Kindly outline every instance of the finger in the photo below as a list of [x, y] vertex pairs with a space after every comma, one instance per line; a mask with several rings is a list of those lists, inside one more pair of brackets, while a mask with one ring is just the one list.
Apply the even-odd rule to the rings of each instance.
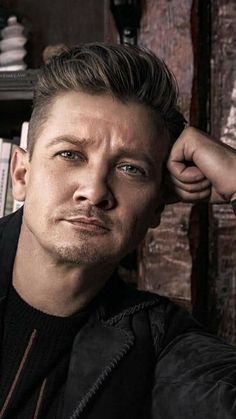
[[199, 200], [206, 199], [210, 198], [211, 192], [211, 184], [206, 178], [200, 182], [196, 182], [192, 184], [188, 184], [180, 182], [180, 181], [172, 176], [167, 176], [165, 179], [164, 198], [166, 204], [173, 203], [177, 202], [181, 200], [187, 202], [194, 202]]
[[209, 180], [207, 179], [206, 178], [198, 182], [190, 183], [181, 182], [180, 180], [173, 176], [170, 176], [170, 181], [177, 187], [187, 192], [199, 192], [211, 187], [211, 184]]
[[180, 188], [176, 187], [175, 190], [178, 195], [181, 199], [182, 201], [190, 203], [194, 203], [198, 201], [207, 200], [211, 197], [211, 188], [208, 188], [202, 191], [196, 192], [187, 192]]
[[191, 183], [203, 180], [205, 177], [204, 175], [199, 168], [194, 165], [189, 166], [186, 162], [169, 161], [167, 165], [169, 172], [177, 178], [183, 182], [187, 183]]

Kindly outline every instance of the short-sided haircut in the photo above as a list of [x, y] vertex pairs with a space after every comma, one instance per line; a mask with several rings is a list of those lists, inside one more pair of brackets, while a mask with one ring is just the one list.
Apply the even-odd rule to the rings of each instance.
[[178, 93], [178, 88], [175, 78], [164, 62], [149, 50], [135, 46], [121, 45], [108, 45], [100, 43], [91, 43], [69, 49], [54, 58], [40, 70], [38, 81], [36, 85], [32, 115], [29, 126], [28, 149], [30, 156], [32, 156], [34, 146], [43, 124], [47, 119], [50, 106], [60, 93], [71, 91], [81, 91], [92, 94], [108, 94], [123, 102], [134, 101], [151, 108], [161, 116], [173, 142], [178, 138], [185, 125], [185, 119], [177, 107]]

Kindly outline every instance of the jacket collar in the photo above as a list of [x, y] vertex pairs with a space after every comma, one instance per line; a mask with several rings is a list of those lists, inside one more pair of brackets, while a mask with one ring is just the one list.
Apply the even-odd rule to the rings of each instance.
[[122, 318], [129, 315], [141, 310], [146, 307], [156, 305], [159, 299], [159, 296], [143, 291], [141, 292], [128, 285], [121, 280], [119, 276], [118, 271], [115, 272], [103, 289], [101, 290], [96, 299], [97, 311], [99, 319], [103, 322], [110, 325], [115, 324]]
[[23, 209], [21, 209], [15, 213], [1, 219], [0, 222], [0, 350], [1, 348], [1, 343], [3, 332], [3, 318], [5, 306], [6, 297], [10, 288], [13, 266], [20, 232]]
[[6, 295], [10, 286], [13, 267], [21, 227], [23, 211], [23, 208], [20, 208], [17, 212], [5, 217], [0, 220], [0, 282], [0, 302]]
[[69, 368], [64, 398], [64, 403], [63, 418], [79, 418], [116, 369], [133, 347], [135, 342], [135, 337], [128, 323], [128, 316], [118, 323], [120, 327], [96, 321], [92, 319], [81, 329], [75, 339], [72, 351]]
[[74, 342], [68, 374], [64, 400], [63, 418], [79, 419], [98, 393], [103, 387], [107, 381], [114, 373], [121, 363], [135, 346], [136, 339], [134, 329], [131, 320], [131, 315], [140, 312], [141, 317], [143, 314], [143, 309], [158, 304], [158, 297], [146, 292], [137, 291], [131, 288], [121, 281], [115, 273], [108, 283], [97, 297], [95, 306], [98, 306], [87, 323], [79, 332]]

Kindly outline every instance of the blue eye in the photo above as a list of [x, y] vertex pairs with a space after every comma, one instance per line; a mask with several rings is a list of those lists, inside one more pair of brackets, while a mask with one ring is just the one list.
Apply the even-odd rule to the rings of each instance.
[[145, 175], [145, 171], [141, 168], [134, 166], [130, 164], [125, 164], [119, 167], [120, 169], [121, 170], [128, 174], [133, 175], [141, 176]]
[[59, 155], [65, 159], [68, 160], [82, 160], [82, 155], [81, 157], [80, 153], [68, 150], [64, 150], [66, 151], [59, 152], [58, 155]]

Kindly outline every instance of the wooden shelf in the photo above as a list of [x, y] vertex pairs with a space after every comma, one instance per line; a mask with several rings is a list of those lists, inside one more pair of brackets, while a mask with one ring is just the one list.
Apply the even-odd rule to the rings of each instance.
[[33, 100], [33, 95], [34, 87], [37, 80], [38, 70], [27, 70], [25, 71], [0, 71], [0, 101], [12, 101], [18, 100], [16, 101]]

